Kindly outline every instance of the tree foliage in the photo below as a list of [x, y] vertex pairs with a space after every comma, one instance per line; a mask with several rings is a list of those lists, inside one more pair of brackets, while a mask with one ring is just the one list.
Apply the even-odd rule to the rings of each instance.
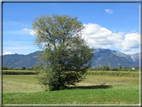
[[110, 70], [109, 66], [103, 66], [103, 71], [109, 71]]
[[22, 70], [26, 70], [26, 67], [22, 67]]
[[84, 75], [87, 70], [90, 66], [91, 64], [91, 60], [93, 56], [93, 49], [90, 49], [88, 45], [84, 40], [82, 37], [82, 31], [84, 28], [83, 24], [79, 21], [77, 20], [78, 18], [76, 17], [74, 18], [70, 16], [66, 15], [56, 15], [52, 14], [54, 15], [43, 15], [40, 17], [36, 17], [33, 22], [33, 29], [36, 33], [35, 42], [34, 42], [39, 48], [43, 49], [44, 52], [38, 55], [39, 65], [38, 69], [39, 67], [40, 74], [44, 74], [43, 75], [39, 77], [40, 83], [45, 86], [49, 86], [49, 90], [55, 90], [64, 89], [66, 86], [71, 85], [75, 85], [75, 83], [79, 82], [84, 79]]
[[120, 64], [120, 69], [122, 69], [122, 66]]

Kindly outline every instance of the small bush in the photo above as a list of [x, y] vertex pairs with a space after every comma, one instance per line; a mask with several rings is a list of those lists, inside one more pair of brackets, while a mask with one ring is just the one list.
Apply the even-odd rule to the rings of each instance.
[[113, 71], [118, 71], [118, 68], [112, 68], [114, 69], [110, 69]]
[[22, 70], [26, 70], [26, 67], [22, 67]]

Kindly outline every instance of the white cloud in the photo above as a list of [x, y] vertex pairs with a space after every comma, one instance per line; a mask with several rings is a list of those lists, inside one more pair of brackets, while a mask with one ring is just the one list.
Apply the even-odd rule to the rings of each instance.
[[35, 35], [36, 32], [34, 30], [25, 28], [23, 29], [21, 30], [23, 30], [30, 34], [31, 35]]
[[113, 10], [109, 9], [105, 9], [106, 12], [110, 14], [114, 13], [113, 12]]
[[33, 36], [34, 34], [35, 36], [35, 31], [31, 29], [23, 28], [25, 29], [22, 29], [18, 31], [4, 31], [4, 34], [11, 34], [9, 35], [14, 34], [21, 35], [25, 35], [29, 34]]
[[115, 48], [118, 48], [122, 50], [123, 51], [132, 51], [138, 48], [139, 48], [140, 39], [140, 35], [137, 33], [129, 33], [125, 34], [122, 32], [117, 33], [113, 33], [113, 32], [107, 29], [96, 24], [88, 23], [90, 24], [84, 24], [85, 28], [83, 31], [82, 36], [88, 43], [91, 46], [89, 47], [100, 48], [110, 48], [115, 46]]
[[117, 47], [122, 49], [122, 51], [128, 51], [132, 50], [133, 51], [137, 49], [138, 47], [139, 49], [140, 39], [140, 35], [137, 33], [128, 33], [130, 34], [126, 34], [124, 40], [122, 40], [122, 41], [120, 44], [116, 44], [116, 48]]
[[32, 30], [30, 33], [30, 35], [35, 35], [36, 33], [36, 32]]
[[123, 36], [122, 34], [124, 33], [119, 32], [121, 33], [113, 33], [109, 30], [96, 24], [88, 23], [90, 24], [84, 24], [85, 28], [83, 32], [83, 35], [82, 35], [85, 40], [89, 43], [90, 47], [94, 47], [107, 48], [111, 47], [111, 45], [114, 45], [112, 44], [117, 43], [121, 42], [122, 38], [123, 40]]
[[24, 28], [24, 29], [21, 30], [27, 31], [31, 31], [31, 29]]
[[25, 28], [21, 30], [24, 31], [25, 31], [29, 33], [33, 30]]
[[36, 34], [36, 30], [29, 29], [25, 28], [26, 29], [21, 29], [28, 32], [29, 34], [34, 36]]
[[12, 51], [20, 50], [23, 51], [21, 50], [26, 50], [30, 49], [28, 50], [33, 49], [37, 49], [33, 46], [16, 46], [14, 47], [5, 47], [2, 49], [7, 50], [14, 50]]
[[[49, 43], [44, 42], [42, 42], [41, 45], [43, 45], [45, 48], [48, 44]], [[53, 44], [49, 44], [49, 46], [50, 46], [53, 50], [54, 46]], [[57, 42], [54, 44], [57, 46], [61, 45]]]
[[10, 54], [10, 55], [15, 53], [10, 52], [6, 52], [2, 55], [6, 55]]
[[41, 43], [44, 47], [45, 46], [48, 44], [43, 42]]
[[33, 46], [19, 45], [18, 46], [14, 46], [10, 47], [11, 46], [7, 47], [3, 47], [3, 52], [6, 52], [3, 54], [8, 54], [6, 53], [10, 54], [12, 54], [7, 52], [12, 52], [20, 54], [29, 54], [29, 53], [37, 51], [39, 49], [37, 47]]

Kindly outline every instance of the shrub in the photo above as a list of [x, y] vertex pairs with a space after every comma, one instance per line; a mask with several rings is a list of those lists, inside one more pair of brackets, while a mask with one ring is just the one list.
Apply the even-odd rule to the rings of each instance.
[[109, 71], [110, 70], [109, 66], [103, 66], [102, 70], [105, 71]]
[[22, 70], [26, 70], [26, 67], [22, 67]]
[[118, 68], [112, 68], [114, 69], [110, 69], [113, 71], [118, 71]]

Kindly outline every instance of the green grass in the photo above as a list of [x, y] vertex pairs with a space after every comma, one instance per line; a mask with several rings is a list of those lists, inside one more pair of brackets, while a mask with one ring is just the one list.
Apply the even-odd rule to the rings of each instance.
[[10, 93], [4, 94], [3, 98], [4, 104], [138, 104], [139, 102], [139, 89], [136, 89], [132, 88], [131, 90], [131, 86], [126, 85], [127, 88], [123, 88], [125, 87], [122, 85], [114, 87], [112, 86], [105, 88], [105, 85], [102, 85], [102, 87], [96, 86], [88, 86], [72, 88], [64, 90], [48, 92], [44, 92], [26, 93]]
[[89, 71], [85, 74], [90, 75], [102, 75], [115, 76], [124, 77], [122, 76], [127, 77], [139, 77], [139, 72], [123, 71]]
[[3, 75], [3, 86], [4, 90], [3, 88], [3, 93], [10, 93], [25, 92], [23, 93], [32, 92], [43, 91], [43, 89], [41, 87], [38, 83], [37, 78], [36, 80], [35, 75]]
[[107, 84], [111, 85], [120, 84], [139, 84], [139, 78], [137, 77], [122, 77], [114, 76], [100, 75], [87, 75], [85, 80], [83, 81], [82, 82], [82, 83], [86, 83], [99, 84]]
[[139, 78], [137, 77], [128, 77], [123, 76], [121, 77], [117, 76], [97, 75], [87, 75], [85, 80], [84, 80], [80, 83], [78, 83], [76, 87], [72, 86], [70, 86], [70, 88], [64, 90], [56, 91], [47, 91], [47, 92], [42, 89], [38, 83], [38, 82], [35, 77], [35, 75], [3, 75], [3, 104], [139, 104]]

